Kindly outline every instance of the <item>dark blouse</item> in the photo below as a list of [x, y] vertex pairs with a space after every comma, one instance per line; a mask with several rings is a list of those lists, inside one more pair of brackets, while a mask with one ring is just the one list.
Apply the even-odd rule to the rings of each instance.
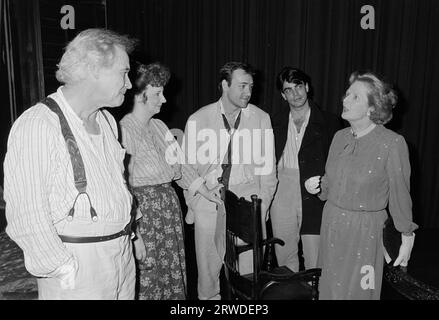
[[416, 229], [417, 225], [412, 222], [412, 203], [410, 195], [410, 167], [408, 149], [407, 145], [403, 137], [381, 125], [377, 125], [371, 132], [359, 138], [354, 137], [349, 128], [338, 131], [334, 137], [330, 148], [326, 166], [326, 173], [322, 180], [322, 191], [320, 198], [331, 202], [342, 209], [354, 211], [377, 212], [383, 210], [387, 207], [394, 221], [396, 229], [401, 232], [410, 232]]

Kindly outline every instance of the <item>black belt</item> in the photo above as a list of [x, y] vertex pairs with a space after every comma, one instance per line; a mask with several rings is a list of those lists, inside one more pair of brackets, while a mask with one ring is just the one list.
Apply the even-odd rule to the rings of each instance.
[[118, 238], [122, 236], [129, 235], [126, 230], [123, 230], [119, 232], [114, 234], [103, 236], [78, 237], [72, 236], [59, 235], [60, 239], [64, 242], [71, 243], [89, 243], [107, 241], [112, 240]]

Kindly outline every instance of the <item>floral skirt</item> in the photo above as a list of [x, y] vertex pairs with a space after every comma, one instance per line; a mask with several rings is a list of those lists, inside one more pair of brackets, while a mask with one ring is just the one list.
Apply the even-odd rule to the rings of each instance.
[[147, 255], [145, 263], [138, 263], [139, 279], [139, 300], [161, 300], [182, 299], [186, 299], [186, 274], [184, 240], [183, 233], [182, 214], [179, 200], [175, 191], [169, 182], [164, 184], [131, 188], [138, 203], [139, 208], [143, 216], [139, 221], [139, 229], [146, 247]]

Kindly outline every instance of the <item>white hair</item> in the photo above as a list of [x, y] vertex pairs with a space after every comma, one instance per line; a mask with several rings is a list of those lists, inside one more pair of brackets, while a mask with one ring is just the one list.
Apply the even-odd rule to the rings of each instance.
[[116, 45], [130, 54], [136, 45], [136, 40], [123, 35], [120, 35], [110, 30], [102, 29], [88, 29], [81, 32], [68, 44], [62, 57], [58, 65], [58, 69], [56, 75], [57, 80], [62, 83], [75, 83], [85, 78], [88, 66], [94, 66], [98, 68], [107, 67], [111, 67], [114, 61]]

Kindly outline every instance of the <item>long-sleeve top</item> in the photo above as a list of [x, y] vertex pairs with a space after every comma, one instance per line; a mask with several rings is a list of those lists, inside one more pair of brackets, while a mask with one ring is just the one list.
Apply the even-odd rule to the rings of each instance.
[[175, 180], [178, 185], [184, 189], [189, 189], [192, 194], [199, 188], [204, 181], [192, 168], [184, 163], [184, 157], [180, 147], [174, 137], [165, 123], [158, 119], [150, 118], [150, 132], [138, 121], [134, 115], [130, 113], [125, 116], [120, 122], [122, 140], [122, 144], [125, 148], [130, 158], [128, 166], [130, 185], [134, 187], [167, 183]]
[[412, 203], [410, 195], [410, 167], [408, 149], [407, 145], [403, 137], [381, 125], [377, 125], [372, 131], [361, 137], [355, 138], [349, 128], [338, 131], [334, 137], [330, 148], [326, 166], [326, 173], [322, 180], [322, 191], [319, 197], [323, 200], [327, 200], [342, 209], [361, 212], [377, 212], [388, 208], [397, 230], [404, 233], [408, 233], [416, 229], [417, 225], [412, 220]]
[[[105, 235], [106, 227], [111, 225], [112, 230], [119, 231], [130, 221], [132, 206], [132, 198], [127, 188], [123, 175], [124, 168], [123, 163], [125, 152], [117, 141], [117, 128], [115, 120], [107, 111], [99, 110], [96, 119], [99, 125], [103, 150], [95, 147], [81, 120], [64, 98], [61, 87], [51, 97], [58, 103], [65, 116], [75, 138], [84, 163], [87, 181], [87, 192], [98, 216], [98, 222], [92, 222], [90, 214], [90, 203], [85, 195], [78, 196], [73, 221], [69, 223], [66, 218], [79, 191], [75, 188], [71, 161], [61, 129], [58, 116], [46, 106], [39, 103], [25, 111], [14, 123], [10, 132], [4, 166], [4, 195], [6, 202], [7, 233], [23, 250], [27, 271], [36, 276], [49, 276], [73, 257], [57, 235], [90, 236]], [[67, 234], [74, 229], [80, 234]], [[106, 114], [108, 122], [102, 113]]]

